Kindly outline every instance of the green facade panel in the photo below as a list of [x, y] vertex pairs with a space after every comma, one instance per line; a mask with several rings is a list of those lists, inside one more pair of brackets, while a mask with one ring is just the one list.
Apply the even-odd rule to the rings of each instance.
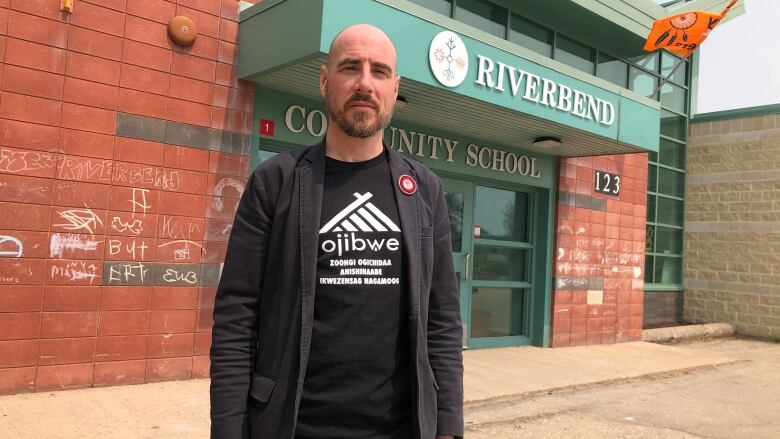
[[[459, 133], [450, 133], [439, 130], [394, 121], [385, 132], [385, 144], [433, 169], [449, 175], [467, 176], [476, 180], [491, 180], [543, 188], [553, 188], [555, 183], [556, 157], [527, 151], [512, 146], [487, 144], [477, 138]], [[259, 163], [258, 150], [269, 144], [301, 147], [320, 142], [327, 126], [324, 101], [317, 101], [265, 88], [258, 87], [255, 92], [254, 127], [259, 127], [266, 121], [273, 122], [273, 135], [263, 135], [254, 130], [253, 138], [252, 167]], [[508, 172], [509, 167], [514, 167], [516, 172]], [[495, 162], [496, 156], [504, 159]]]
[[[284, 0], [265, 10], [260, 10], [261, 4], [242, 12], [239, 64], [239, 76], [243, 79], [255, 79], [292, 65], [301, 64], [327, 53], [332, 40], [340, 30], [355, 23], [370, 23], [386, 31], [396, 46], [398, 54], [398, 72], [405, 80], [428, 88], [439, 96], [451, 96], [468, 106], [468, 101], [495, 106], [515, 114], [547, 125], [545, 131], [554, 133], [557, 126], [593, 138], [602, 138], [618, 145], [625, 145], [624, 152], [657, 151], [660, 116], [658, 104], [629, 91], [606, 85], [605, 81], [590, 75], [580, 74], [575, 77], [564, 73], [569, 68], [554, 69], [497, 46], [471, 35], [455, 32], [462, 40], [468, 52], [468, 71], [462, 84], [451, 89], [443, 86], [436, 80], [428, 61], [430, 43], [439, 32], [453, 30], [438, 23], [407, 12], [398, 5], [405, 3], [411, 10], [420, 10], [418, 6], [398, 1], [354, 1], [346, 8], [341, 0]], [[542, 91], [544, 84], [553, 84], [557, 93], [546, 98]], [[576, 142], [577, 134], [569, 136]], [[547, 63], [561, 64], [548, 59]]]

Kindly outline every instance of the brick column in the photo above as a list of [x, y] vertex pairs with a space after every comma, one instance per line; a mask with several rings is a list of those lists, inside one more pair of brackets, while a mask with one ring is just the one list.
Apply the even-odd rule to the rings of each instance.
[[[552, 347], [559, 347], [641, 340], [642, 324], [646, 212], [647, 154], [620, 155], [563, 159], [560, 162], [554, 256], [555, 260], [552, 327]], [[620, 192], [617, 197], [594, 192], [596, 170], [619, 175], [621, 179]]]

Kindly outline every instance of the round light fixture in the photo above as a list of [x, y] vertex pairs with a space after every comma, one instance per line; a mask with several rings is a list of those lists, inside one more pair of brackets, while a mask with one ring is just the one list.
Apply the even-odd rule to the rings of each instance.
[[533, 142], [533, 145], [540, 148], [550, 148], [558, 146], [562, 144], [561, 140], [559, 138], [546, 136], [536, 138]]
[[197, 27], [193, 21], [189, 18], [184, 16], [176, 16], [171, 19], [168, 24], [168, 33], [171, 39], [178, 45], [188, 47], [194, 43], [197, 36]]

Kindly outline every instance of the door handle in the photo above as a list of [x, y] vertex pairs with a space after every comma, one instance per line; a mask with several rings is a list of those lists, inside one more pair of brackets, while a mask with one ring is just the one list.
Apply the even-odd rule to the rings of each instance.
[[470, 262], [471, 252], [467, 252], [465, 256], [464, 278], [466, 280], [470, 280], [469, 270], [470, 266]]

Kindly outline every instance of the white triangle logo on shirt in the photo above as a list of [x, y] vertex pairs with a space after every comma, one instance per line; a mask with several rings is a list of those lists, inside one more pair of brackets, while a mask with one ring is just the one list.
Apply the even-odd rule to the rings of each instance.
[[353, 232], [359, 231], [366, 232], [384, 232], [389, 230], [395, 232], [400, 232], [399, 227], [373, 204], [367, 201], [373, 196], [369, 191], [364, 194], [354, 193], [356, 200], [351, 203], [344, 209], [337, 214], [321, 228], [319, 233], [321, 234], [333, 231], [338, 232], [344, 231]]

